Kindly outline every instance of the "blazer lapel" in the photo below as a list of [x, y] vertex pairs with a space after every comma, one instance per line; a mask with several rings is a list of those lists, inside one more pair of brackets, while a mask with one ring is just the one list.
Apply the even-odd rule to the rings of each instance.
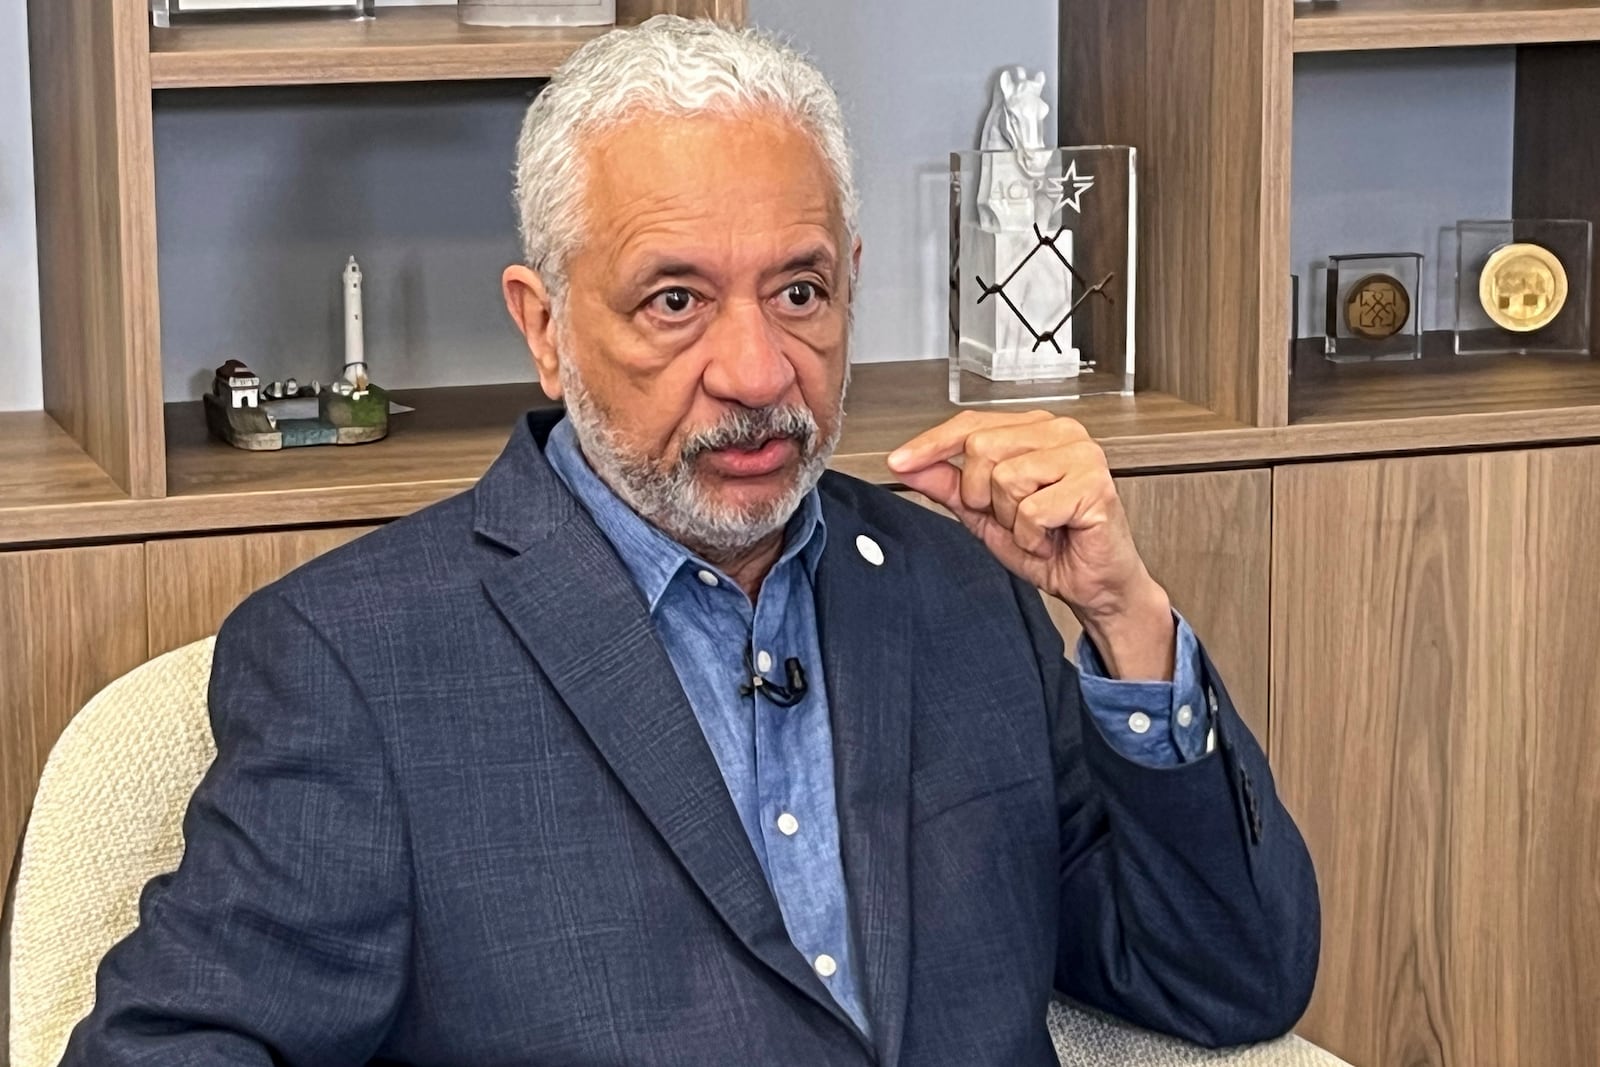
[[489, 596], [532, 655], [624, 787], [723, 920], [750, 951], [854, 1032], [859, 1033], [794, 947], [712, 753], [628, 572], [607, 540], [550, 469], [530, 436], [515, 457], [516, 442], [478, 485], [478, 532], [520, 553], [484, 582]]
[[874, 1039], [882, 1064], [898, 1062], [906, 1011], [910, 950], [910, 912], [908, 861], [911, 706], [909, 626], [898, 600], [907, 579], [905, 548], [881, 531], [866, 526], [856, 509], [835, 501], [824, 491], [828, 546], [817, 574], [818, 615], [831, 714], [842, 856]]

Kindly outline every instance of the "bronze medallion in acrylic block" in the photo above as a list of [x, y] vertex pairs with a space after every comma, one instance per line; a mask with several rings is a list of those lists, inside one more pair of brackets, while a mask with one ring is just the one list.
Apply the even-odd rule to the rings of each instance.
[[1411, 316], [1411, 298], [1405, 287], [1398, 279], [1386, 274], [1370, 274], [1357, 281], [1348, 292], [1345, 307], [1346, 324], [1351, 332], [1362, 337], [1377, 340], [1390, 338], [1402, 330]]

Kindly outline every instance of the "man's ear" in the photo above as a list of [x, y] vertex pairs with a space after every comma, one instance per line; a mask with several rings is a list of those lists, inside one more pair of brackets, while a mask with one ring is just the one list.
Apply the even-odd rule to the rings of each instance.
[[854, 240], [851, 256], [850, 295], [853, 303], [859, 278], [863, 246], [862, 239], [858, 235]]
[[505, 270], [502, 280], [504, 296], [509, 314], [524, 337], [532, 357], [543, 392], [552, 399], [561, 399], [560, 358], [552, 299], [542, 277], [536, 272], [524, 265], [512, 265]]

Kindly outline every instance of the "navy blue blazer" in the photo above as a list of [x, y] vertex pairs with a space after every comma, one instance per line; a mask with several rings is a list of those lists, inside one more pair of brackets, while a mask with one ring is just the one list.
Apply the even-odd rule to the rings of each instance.
[[[830, 473], [820, 487], [830, 536], [817, 576], [818, 614], [833, 723], [841, 845], [872, 1041], [841, 1012], [793, 945], [707, 745], [623, 563], [545, 463], [537, 433], [525, 422], [476, 488], [327, 555], [250, 598], [221, 628], [210, 698], [218, 755], [185, 816], [187, 852], [179, 870], [146, 888], [139, 928], [104, 959], [94, 1012], [73, 1033], [68, 1067], [402, 1064], [462, 1067], [696, 1067], [757, 1064], [1054, 1067], [1044, 1016], [1053, 990], [1161, 1030], [1218, 1045], [1285, 1033], [1304, 1009], [1317, 967], [1319, 911], [1312, 865], [1261, 754], [1208, 662], [1204, 685], [1216, 698], [1217, 751], [1177, 769], [1144, 769], [1115, 754], [1082, 710], [1075, 671], [1036, 591], [1014, 580], [959, 525], [861, 482]], [[881, 568], [856, 552], [859, 533], [883, 547]]]

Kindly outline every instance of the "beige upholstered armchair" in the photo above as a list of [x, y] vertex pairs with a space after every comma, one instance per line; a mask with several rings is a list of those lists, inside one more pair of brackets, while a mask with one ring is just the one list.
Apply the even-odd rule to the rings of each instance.
[[[151, 877], [176, 867], [182, 853], [181, 819], [189, 797], [215, 754], [205, 708], [213, 641], [208, 639], [165, 654], [116, 681], [92, 700], [66, 729], [47, 762], [26, 835], [10, 919], [10, 1063], [15, 1067], [55, 1067], [73, 1027], [92, 1007], [94, 973], [103, 954], [136, 925], [139, 893]], [[1239, 1067], [1337, 1067], [1344, 1062], [1294, 1037], [1242, 1050], [1211, 1052], [1144, 1032], [1065, 1005], [1054, 1005], [1048, 1022], [1063, 1067], [1158, 1067], [1205, 1064]]]

